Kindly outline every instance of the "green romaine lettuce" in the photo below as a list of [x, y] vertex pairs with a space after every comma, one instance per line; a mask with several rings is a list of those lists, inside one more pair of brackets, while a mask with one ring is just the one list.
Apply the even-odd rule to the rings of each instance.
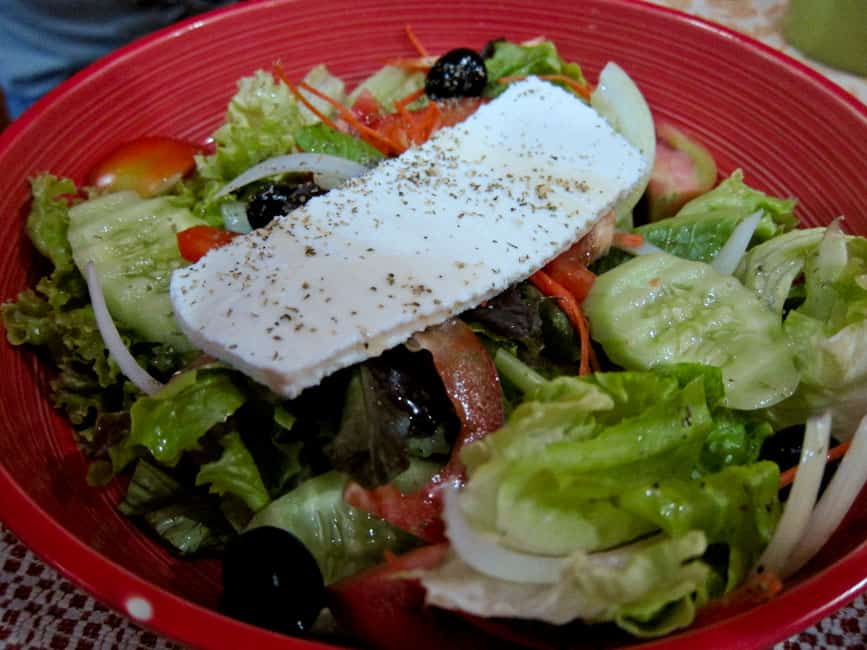
[[349, 506], [343, 499], [343, 490], [347, 480], [345, 475], [332, 471], [308, 480], [292, 491], [277, 499], [255, 515], [248, 527], [274, 526], [288, 530], [301, 540], [314, 556], [327, 584], [381, 562], [385, 551], [402, 552], [416, 545], [414, 538], [374, 516]]
[[216, 461], [202, 465], [196, 478], [196, 485], [210, 485], [210, 492], [221, 495], [232, 494], [238, 497], [255, 513], [270, 503], [270, 499], [255, 461], [238, 433], [232, 432], [222, 437], [220, 441], [223, 451], [221, 457]]
[[359, 138], [335, 130], [320, 122], [300, 128], [295, 134], [296, 144], [304, 152], [332, 155], [347, 159], [363, 164], [373, 164], [382, 160], [384, 156], [378, 150]]
[[760, 243], [790, 230], [798, 224], [793, 212], [796, 204], [796, 200], [775, 198], [751, 188], [744, 183], [742, 170], [736, 170], [729, 178], [723, 181], [714, 189], [690, 201], [673, 217], [639, 227], [637, 231], [646, 237], [651, 243], [676, 256], [696, 261], [711, 262], [719, 252], [739, 223], [759, 209], [763, 210], [763, 214], [752, 240], [753, 244]]
[[348, 99], [348, 104], [352, 105], [365, 90], [371, 93], [388, 113], [395, 110], [394, 102], [424, 87], [425, 83], [425, 74], [417, 71], [413, 72], [391, 65], [386, 65], [358, 85], [352, 92]]
[[31, 179], [31, 193], [33, 201], [26, 223], [26, 231], [32, 243], [41, 254], [51, 261], [56, 272], [68, 272], [74, 269], [71, 249], [66, 237], [69, 225], [69, 202], [66, 197], [76, 196], [78, 190], [72, 180], [47, 174], [41, 174]]
[[110, 451], [115, 471], [120, 471], [133, 459], [139, 448], [145, 448], [156, 461], [172, 467], [179, 461], [183, 452], [198, 449], [199, 439], [214, 426], [227, 420], [245, 401], [245, 396], [233, 382], [228, 371], [203, 369], [186, 372], [176, 377], [153, 397], [140, 397], [131, 408], [131, 430], [128, 438]]
[[588, 553], [577, 551], [569, 556], [560, 580], [550, 585], [512, 582], [478, 573], [453, 553], [438, 569], [419, 573], [429, 604], [488, 617], [524, 618], [562, 624], [578, 619], [592, 623], [613, 622], [635, 635], [643, 637], [660, 636], [691, 624], [697, 608], [707, 601], [707, 585], [711, 573], [709, 567], [699, 559], [708, 545], [701, 531], [693, 531], [679, 538], [660, 536], [606, 553]]
[[537, 43], [522, 45], [503, 40], [494, 43], [493, 55], [485, 61], [488, 80], [484, 94], [489, 97], [495, 97], [505, 90], [506, 84], [496, 81], [503, 77], [558, 74], [563, 75], [581, 83], [585, 81], [579, 65], [575, 63], [568, 63], [561, 58], [552, 42], [545, 40]]
[[[796, 231], [770, 241], [750, 251], [738, 270], [739, 277], [780, 314], [795, 288], [803, 297], [803, 302], [785, 315], [784, 329], [795, 350], [795, 360], [801, 379], [797, 391], [789, 398], [769, 410], [774, 424], [780, 428], [804, 422], [809, 416], [831, 410], [834, 435], [845, 438], [852, 434], [861, 418], [867, 413], [867, 239], [845, 235], [835, 226]], [[804, 281], [802, 286], [793, 284], [802, 274]]]
[[[461, 455], [470, 478], [457, 497], [460, 511], [474, 531], [506, 550], [564, 560], [560, 581], [549, 585], [519, 584], [473, 570], [455, 539], [455, 555], [440, 568], [420, 574], [431, 603], [480, 615], [532, 618], [560, 624], [579, 619], [589, 622], [612, 621], [637, 636], [655, 636], [690, 624], [699, 605], [740, 583], [766, 545], [779, 517], [778, 468], [772, 463], [755, 463], [766, 427], [724, 407], [724, 392], [720, 369], [684, 363], [642, 372], [607, 372], [585, 377], [559, 377], [531, 390], [503, 428], [466, 447]], [[705, 557], [709, 543], [727, 550], [724, 561], [711, 563]]]

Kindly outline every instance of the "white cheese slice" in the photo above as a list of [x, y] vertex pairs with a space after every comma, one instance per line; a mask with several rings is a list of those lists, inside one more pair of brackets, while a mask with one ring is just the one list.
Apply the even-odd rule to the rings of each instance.
[[176, 319], [194, 346], [242, 371], [284, 397], [292, 398], [337, 370], [380, 353], [409, 339], [411, 335], [489, 299], [537, 270], [576, 241], [639, 182], [645, 165], [639, 152], [592, 109], [558, 86], [532, 78], [519, 82], [457, 126], [440, 130], [433, 138], [281, 218], [210, 253], [196, 263], [173, 273], [170, 292]]

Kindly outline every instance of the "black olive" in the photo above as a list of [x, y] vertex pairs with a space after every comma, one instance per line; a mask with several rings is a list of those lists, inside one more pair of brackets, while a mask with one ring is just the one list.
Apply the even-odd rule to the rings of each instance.
[[484, 90], [487, 83], [487, 74], [484, 61], [478, 53], [470, 49], [460, 48], [449, 51], [438, 59], [427, 74], [425, 86], [425, 92], [431, 99], [443, 99], [459, 97], [469, 97], [480, 96]]
[[248, 203], [246, 210], [247, 217], [251, 227], [255, 229], [265, 226], [276, 217], [283, 215], [307, 203], [310, 198], [324, 194], [324, 190], [313, 182], [306, 182], [296, 185], [292, 185], [284, 183], [268, 184], [254, 194]]
[[325, 604], [325, 589], [322, 574], [312, 554], [294, 535], [282, 529], [265, 526], [250, 530], [234, 538], [227, 544], [222, 564], [223, 597], [222, 609], [228, 615], [246, 622], [290, 635], [302, 635], [310, 629]]

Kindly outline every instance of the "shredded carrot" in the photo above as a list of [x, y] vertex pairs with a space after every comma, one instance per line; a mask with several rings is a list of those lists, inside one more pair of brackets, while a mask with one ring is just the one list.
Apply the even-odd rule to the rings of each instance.
[[644, 237], [641, 233], [617, 232], [613, 235], [613, 240], [615, 244], [622, 247], [635, 248], [641, 246], [644, 242]]
[[[851, 445], [851, 439], [838, 445], [829, 450], [826, 457], [827, 462], [832, 462], [841, 459], [846, 453]], [[798, 470], [799, 464], [780, 474], [779, 484], [780, 488], [790, 485], [794, 480]]]
[[[568, 76], [556, 74], [538, 75], [538, 79], [561, 82], [566, 85], [578, 95], [583, 98], [589, 100], [591, 95], [591, 89], [586, 84], [582, 84]], [[527, 75], [513, 75], [511, 76], [504, 76], [497, 79], [497, 83], [510, 83], [526, 79]]]
[[411, 104], [425, 95], [425, 91], [424, 86], [411, 93], [399, 100], [395, 101], [395, 106], [399, 108], [402, 107], [406, 107]]
[[425, 89], [422, 87], [394, 103], [397, 111], [406, 122], [411, 122], [411, 116], [407, 110], [407, 106], [425, 95]]
[[287, 77], [280, 64], [273, 65], [273, 71], [280, 81], [285, 84], [295, 97], [325, 124], [335, 130], [340, 130], [334, 121], [315, 107], [295, 86]]
[[419, 57], [415, 58], [397, 58], [386, 60], [385, 64], [400, 68], [408, 72], [428, 72], [432, 67], [434, 61], [432, 57]]
[[740, 586], [722, 598], [721, 605], [726, 607], [737, 606], [754, 606], [770, 600], [781, 592], [783, 587], [781, 579], [774, 573], [766, 570], [760, 573], [754, 573]]
[[400, 153], [401, 149], [397, 144], [377, 131], [362, 123], [357, 116], [349, 109], [336, 100], [323, 93], [317, 89], [302, 81], [298, 86], [333, 106], [338, 112], [343, 120], [355, 129], [364, 140], [381, 151], [383, 154], [390, 155]]
[[415, 34], [411, 26], [408, 24], [404, 26], [407, 37], [414, 48], [418, 53], [421, 57], [425, 57], [429, 56], [429, 53], [419, 40]]
[[585, 99], [589, 100], [591, 96], [591, 89], [586, 84], [582, 84], [568, 76], [556, 74], [552, 74], [550, 75], [540, 75], [539, 78], [550, 81], [557, 81], [566, 85], [578, 95]]
[[556, 282], [544, 271], [538, 271], [530, 277], [530, 282], [546, 296], [557, 298], [560, 306], [578, 332], [581, 346], [580, 356], [579, 374], [583, 376], [591, 373], [591, 344], [588, 325], [580, 306], [574, 296], [560, 284]]

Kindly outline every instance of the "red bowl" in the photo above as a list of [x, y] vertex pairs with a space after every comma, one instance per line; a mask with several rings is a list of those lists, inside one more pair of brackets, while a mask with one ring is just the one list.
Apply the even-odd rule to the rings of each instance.
[[[775, 194], [798, 196], [801, 221], [809, 225], [825, 223], [843, 213], [851, 230], [867, 235], [867, 107], [809, 69], [743, 36], [677, 12], [626, 0], [586, 0], [582, 3], [462, 0], [439, 3], [393, 0], [338, 0], [318, 4], [274, 0], [241, 4], [177, 25], [122, 49], [80, 73], [37, 104], [0, 136], [0, 231], [9, 247], [0, 264], [0, 296], [10, 299], [37, 277], [35, 254], [23, 233], [28, 176], [47, 169], [80, 181], [90, 166], [119, 142], [150, 133], [202, 141], [219, 124], [238, 77], [280, 59], [289, 75], [296, 78], [321, 61], [349, 81], [357, 81], [390, 58], [413, 54], [403, 30], [408, 23], [433, 53], [459, 46], [481, 47], [490, 38], [526, 39], [543, 34], [556, 42], [567, 59], [579, 61], [592, 81], [606, 60], [616, 60], [637, 80], [657, 117], [688, 129], [711, 148], [724, 175], [743, 167], [748, 183]], [[283, 637], [224, 618], [213, 610], [218, 594], [218, 570], [212, 562], [176, 560], [114, 511], [119, 489], [96, 490], [85, 485], [85, 463], [73, 443], [69, 427], [47, 401], [47, 373], [33, 354], [4, 344], [0, 356], [5, 378], [0, 388], [0, 518], [40, 556], [103, 601], [161, 633], [197, 647], [322, 648], [327, 646]], [[700, 621], [683, 633], [639, 647], [692, 647], [762, 648], [788, 636], [844, 605], [867, 586], [867, 507], [863, 498], [823, 552], [774, 601], [720, 621]]]

